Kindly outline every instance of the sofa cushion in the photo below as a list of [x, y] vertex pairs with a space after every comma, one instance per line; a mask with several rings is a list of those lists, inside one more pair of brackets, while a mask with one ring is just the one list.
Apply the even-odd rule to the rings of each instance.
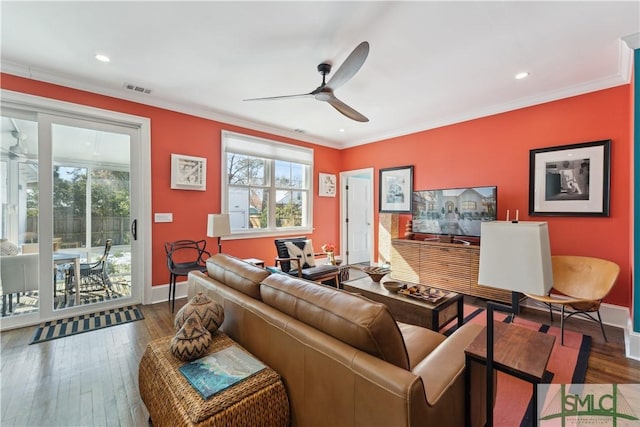
[[356, 348], [404, 369], [410, 369], [409, 358], [400, 330], [387, 307], [383, 304], [374, 302], [364, 297], [289, 276], [275, 274], [263, 279], [260, 289], [263, 302], [298, 320], [319, 330]]
[[208, 276], [213, 279], [256, 299], [260, 299], [260, 282], [271, 273], [266, 270], [235, 257], [225, 254], [219, 253], [208, 259], [206, 263]]

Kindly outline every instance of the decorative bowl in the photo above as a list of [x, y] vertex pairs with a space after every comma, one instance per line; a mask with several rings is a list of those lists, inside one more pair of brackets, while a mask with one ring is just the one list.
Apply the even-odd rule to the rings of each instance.
[[402, 282], [392, 281], [387, 281], [382, 283], [382, 284], [388, 291], [392, 293], [396, 293], [402, 289], [404, 288], [404, 284]]
[[362, 270], [369, 275], [369, 276], [373, 282], [378, 282], [387, 274], [391, 272], [390, 268], [380, 267], [371, 266], [369, 267], [364, 267]]

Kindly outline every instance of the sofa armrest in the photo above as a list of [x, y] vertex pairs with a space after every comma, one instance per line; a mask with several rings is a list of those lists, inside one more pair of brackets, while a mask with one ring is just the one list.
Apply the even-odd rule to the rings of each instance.
[[425, 395], [428, 403], [433, 406], [437, 404], [438, 400], [444, 395], [449, 387], [456, 381], [458, 377], [464, 373], [465, 365], [465, 349], [475, 338], [483, 328], [483, 325], [467, 324], [457, 330], [426, 357], [416, 365], [412, 372], [422, 378], [425, 389]]

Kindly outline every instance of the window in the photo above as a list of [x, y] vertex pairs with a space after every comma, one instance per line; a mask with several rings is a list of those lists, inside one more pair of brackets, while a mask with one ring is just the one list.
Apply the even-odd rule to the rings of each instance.
[[297, 232], [310, 231], [312, 227], [312, 188], [313, 150], [306, 148], [230, 132], [222, 131], [222, 212], [229, 212], [231, 227], [234, 234], [264, 235], [289, 230]]
[[474, 201], [463, 201], [461, 204], [463, 210], [476, 210], [477, 208], [477, 203]]

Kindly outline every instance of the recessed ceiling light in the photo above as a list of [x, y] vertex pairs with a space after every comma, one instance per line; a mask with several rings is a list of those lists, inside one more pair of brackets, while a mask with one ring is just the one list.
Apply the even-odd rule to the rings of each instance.
[[340, 130], [339, 128], [339, 132], [343, 133], [344, 131], [345, 133], [345, 129], [341, 128]]
[[95, 58], [99, 61], [107, 63], [110, 62], [110, 58], [107, 56], [103, 54], [97, 54], [96, 53]]
[[516, 74], [515, 77], [515, 79], [519, 79], [517, 80], [523, 79], [529, 76], [529, 72], [524, 71], [526, 72], [521, 72]]

